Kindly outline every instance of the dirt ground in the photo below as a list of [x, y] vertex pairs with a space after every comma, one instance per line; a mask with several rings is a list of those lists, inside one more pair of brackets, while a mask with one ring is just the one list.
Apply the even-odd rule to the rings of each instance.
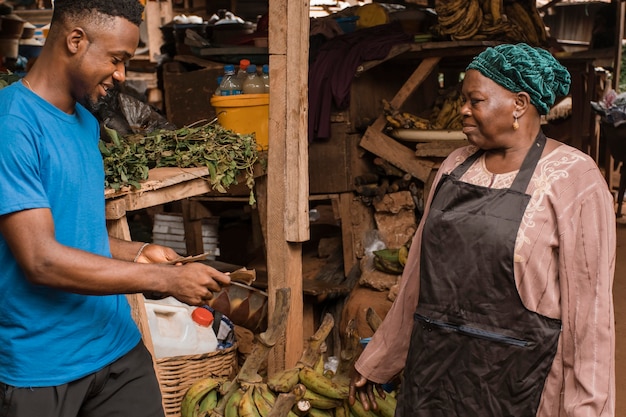
[[614, 287], [615, 321], [616, 326], [616, 416], [626, 416], [626, 218], [619, 218], [617, 224], [617, 241], [616, 264]]

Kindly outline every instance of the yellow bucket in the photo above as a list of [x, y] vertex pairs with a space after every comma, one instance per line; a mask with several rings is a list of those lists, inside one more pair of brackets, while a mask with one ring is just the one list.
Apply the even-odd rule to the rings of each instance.
[[228, 129], [240, 134], [247, 134], [254, 133], [258, 148], [263, 150], [268, 148], [269, 100], [269, 94], [241, 94], [243, 95], [225, 96], [212, 95], [211, 104], [215, 109], [219, 124]]

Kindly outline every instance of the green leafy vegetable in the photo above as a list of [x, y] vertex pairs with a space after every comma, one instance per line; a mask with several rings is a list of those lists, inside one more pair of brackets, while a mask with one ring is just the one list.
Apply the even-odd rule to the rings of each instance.
[[140, 189], [140, 182], [148, 178], [149, 169], [160, 167], [207, 167], [209, 172], [209, 180], [213, 189], [224, 194], [228, 188], [237, 182], [240, 175], [244, 176], [246, 184], [250, 190], [250, 205], [254, 204], [254, 166], [258, 159], [258, 153], [254, 134], [242, 135], [229, 130], [214, 122], [210, 122], [200, 126], [186, 127], [176, 130], [157, 130], [144, 134], [133, 134], [122, 137], [113, 129], [104, 128], [111, 142], [100, 142], [99, 147], [103, 157], [105, 172], [105, 186], [117, 190], [125, 186], [131, 186]]

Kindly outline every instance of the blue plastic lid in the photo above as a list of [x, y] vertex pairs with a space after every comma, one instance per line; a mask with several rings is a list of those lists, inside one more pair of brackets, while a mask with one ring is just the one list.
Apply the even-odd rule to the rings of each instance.
[[257, 69], [256, 65], [254, 64], [250, 64], [246, 69], [247, 74], [256, 73]]

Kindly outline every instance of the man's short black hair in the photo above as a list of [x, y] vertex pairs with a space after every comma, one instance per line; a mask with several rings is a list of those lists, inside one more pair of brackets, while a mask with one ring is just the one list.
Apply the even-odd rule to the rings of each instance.
[[54, 5], [52, 21], [61, 21], [87, 18], [98, 19], [98, 16], [92, 16], [93, 12], [112, 17], [120, 17], [124, 18], [138, 26], [139, 26], [142, 20], [143, 6], [138, 0], [55, 0]]

